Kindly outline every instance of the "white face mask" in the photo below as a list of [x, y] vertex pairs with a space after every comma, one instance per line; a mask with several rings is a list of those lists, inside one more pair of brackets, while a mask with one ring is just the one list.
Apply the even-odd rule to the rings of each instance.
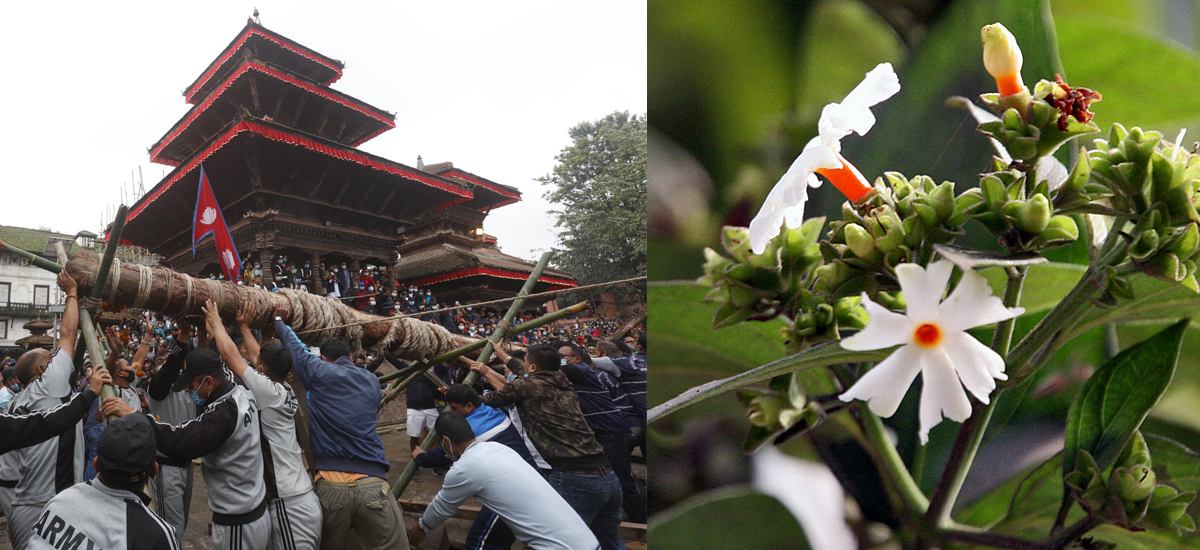
[[565, 366], [568, 364], [566, 359], [564, 358], [560, 360], [560, 362], [561, 366]]
[[442, 447], [448, 459], [452, 462], [456, 462], [460, 457], [454, 454], [452, 446], [448, 437], [443, 436], [443, 442], [444, 442]]

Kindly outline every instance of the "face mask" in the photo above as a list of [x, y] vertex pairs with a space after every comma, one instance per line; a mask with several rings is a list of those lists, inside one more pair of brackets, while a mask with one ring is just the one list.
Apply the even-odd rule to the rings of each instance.
[[414, 305], [414, 301], [411, 300], [409, 301], [408, 302], [409, 305]]
[[473, 310], [472, 309], [471, 307], [467, 307], [466, 310], [467, 311], [469, 312]]
[[368, 287], [369, 292], [370, 291], [373, 292], [375, 291], [375, 287], [373, 286]]
[[565, 366], [568, 364], [566, 358], [560, 360], [560, 362], [561, 366]]
[[459, 458], [459, 456], [455, 455], [453, 451], [452, 447], [448, 438], [444, 437], [443, 438], [444, 443], [442, 447], [445, 452], [448, 459], [452, 462], [456, 462]]
[[120, 372], [119, 371], [118, 376], [128, 381], [132, 381], [135, 377], [135, 374], [132, 372]]
[[304, 264], [304, 268], [310, 268], [310, 264]]
[[465, 327], [462, 325], [458, 325], [458, 329], [460, 330], [464, 330]]
[[196, 406], [203, 407], [205, 400], [200, 397], [196, 391], [189, 388], [188, 390], [189, 396]]
[[22, 389], [19, 383], [14, 383], [12, 386], [12, 391], [14, 392], [18, 392]]
[[369, 304], [373, 306], [376, 305], [376, 301], [375, 300], [371, 300], [370, 299]]

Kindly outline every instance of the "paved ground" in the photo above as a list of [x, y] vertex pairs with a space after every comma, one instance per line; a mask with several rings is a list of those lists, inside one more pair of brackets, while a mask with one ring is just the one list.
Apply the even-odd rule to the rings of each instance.
[[[389, 426], [380, 429], [387, 456], [392, 465], [388, 476], [390, 485], [397, 480], [411, 459], [409, 440], [402, 423], [406, 413], [402, 396], [380, 410], [379, 422], [381, 426]], [[183, 550], [198, 550], [210, 548], [208, 531], [211, 513], [207, 505], [208, 500], [207, 489], [200, 474], [200, 467], [195, 465], [193, 496], [188, 528], [183, 543]], [[441, 487], [442, 479], [426, 469], [421, 469], [405, 491], [403, 498], [425, 502], [429, 502]], [[453, 519], [447, 522], [448, 538], [452, 547], [461, 547], [470, 522]], [[428, 536], [420, 548], [435, 549], [442, 537], [441, 528]], [[12, 550], [7, 536], [5, 519], [0, 518], [0, 550]], [[634, 464], [635, 474], [642, 482], [643, 491], [645, 486], [646, 468], [644, 464]], [[352, 540], [345, 550], [357, 550], [360, 546], [357, 540]], [[406, 514], [406, 521], [415, 522], [417, 516]], [[472, 498], [467, 504], [479, 505]], [[519, 542], [514, 548], [524, 548]]]

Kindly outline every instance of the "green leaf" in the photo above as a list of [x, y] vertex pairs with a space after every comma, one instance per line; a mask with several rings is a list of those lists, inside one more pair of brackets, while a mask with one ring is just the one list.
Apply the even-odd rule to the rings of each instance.
[[[1064, 477], [1075, 470], [1080, 451], [1087, 450], [1095, 459], [1101, 472], [1107, 470], [1122, 452], [1149, 412], [1162, 396], [1169, 385], [1174, 374], [1183, 337], [1188, 321], [1183, 320], [1152, 337], [1121, 352], [1098, 370], [1083, 387], [1069, 409], [1062, 471]], [[1064, 485], [1064, 502], [1067, 497]]]
[[787, 326], [783, 321], [749, 322], [714, 331], [710, 323], [718, 306], [702, 302], [708, 288], [688, 282], [676, 283], [651, 283], [648, 287], [648, 330], [654, 335], [656, 360], [654, 380], [649, 389], [649, 404], [653, 406], [695, 385], [739, 373], [788, 355], [781, 330]]
[[732, 487], [708, 492], [689, 499], [652, 518], [646, 534], [656, 550], [671, 549], [691, 550], [701, 548], [735, 548], [747, 550], [803, 550], [808, 548], [805, 536], [794, 516], [776, 499], [745, 487]]
[[892, 350], [853, 351], [842, 348], [839, 342], [835, 341], [818, 345], [801, 352], [749, 370], [733, 376], [709, 382], [689, 389], [651, 409], [648, 413], [648, 420], [652, 422], [699, 402], [763, 380], [767, 380], [777, 375], [821, 367], [856, 362], [875, 362], [886, 358]]

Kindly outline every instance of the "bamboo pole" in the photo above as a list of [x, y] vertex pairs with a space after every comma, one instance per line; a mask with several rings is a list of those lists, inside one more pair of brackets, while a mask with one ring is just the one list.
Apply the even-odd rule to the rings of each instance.
[[[502, 321], [487, 340], [478, 358], [480, 363], [487, 363], [490, 359], [496, 345], [504, 338], [512, 321], [524, 303], [524, 297], [531, 293], [542, 273], [548, 264], [553, 252], [547, 251], [541, 257], [518, 294], [516, 300], [511, 304]], [[418, 467], [415, 459], [409, 461], [404, 471], [392, 489], [393, 498], [399, 498], [415, 474]], [[430, 429], [427, 437], [421, 444], [421, 448], [427, 451], [432, 447], [437, 438], [436, 430]], [[469, 385], [473, 384], [478, 378], [480, 374], [471, 370], [462, 383]]]
[[[121, 238], [128, 211], [128, 207], [122, 203], [118, 209], [110, 230], [108, 241], [98, 269], [96, 273], [95, 283], [91, 290], [91, 298], [96, 299], [102, 299], [104, 292], [108, 286], [109, 273]], [[83, 349], [87, 338], [78, 342], [74, 351], [75, 365], [82, 367]], [[68, 260], [65, 254], [59, 256], [59, 260], [65, 268]], [[93, 366], [100, 360], [92, 351]], [[80, 307], [81, 315], [81, 327], [84, 318], [82, 314], [84, 308]], [[91, 325], [91, 331], [95, 333], [95, 325]], [[91, 318], [90, 311], [87, 318]]]
[[[90, 311], [80, 306], [77, 299], [76, 305], [79, 313], [79, 327], [82, 333], [82, 342], [87, 348], [92, 357], [93, 368], [106, 369], [106, 361], [102, 359], [107, 356], [101, 344]], [[67, 258], [67, 254], [61, 242], [55, 242], [56, 255], [60, 263], [65, 265]], [[102, 386], [100, 398], [105, 399], [116, 397], [115, 392], [110, 384], [106, 384]], [[107, 417], [108, 423], [116, 419], [116, 415]], [[82, 362], [76, 362], [77, 368]]]

